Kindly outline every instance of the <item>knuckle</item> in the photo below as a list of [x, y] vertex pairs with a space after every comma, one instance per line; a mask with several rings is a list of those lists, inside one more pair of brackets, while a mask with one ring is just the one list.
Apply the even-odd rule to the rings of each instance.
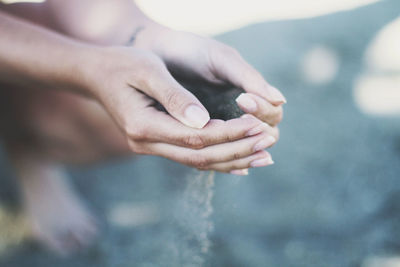
[[133, 126], [128, 126], [126, 129], [127, 134], [129, 138], [135, 141], [141, 141], [145, 140], [148, 134], [147, 130], [145, 127], [141, 127], [137, 125]]
[[277, 109], [274, 115], [276, 124], [278, 124], [282, 121], [283, 117], [283, 110], [282, 106], [278, 106], [280, 107], [277, 107]]
[[227, 132], [223, 139], [226, 143], [229, 143], [235, 141], [236, 138], [234, 137], [238, 134], [236, 133], [231, 130], [228, 132]]
[[135, 142], [129, 139], [127, 141], [129, 149], [134, 152], [136, 152], [136, 150], [137, 146]]
[[196, 169], [200, 171], [203, 171], [210, 170], [210, 167], [209, 166], [206, 166], [202, 167], [197, 167]]
[[147, 154], [146, 152], [141, 145], [138, 145], [140, 144], [136, 142], [129, 139], [128, 140], [128, 146], [130, 150], [138, 154]]
[[236, 160], [238, 161], [234, 161], [229, 164], [229, 166], [225, 167], [230, 170], [236, 170], [246, 168], [248, 167], [246, 163], [244, 162], [246, 161], [240, 160]]
[[182, 100], [182, 95], [180, 91], [176, 90], [168, 90], [164, 95], [165, 101], [163, 102], [167, 104], [169, 109], [172, 110], [179, 110], [184, 106], [182, 105], [187, 104], [183, 101]]
[[239, 169], [241, 169], [233, 165], [228, 165], [230, 166], [226, 166], [220, 169], [221, 172], [229, 173], [230, 171]]
[[196, 167], [201, 168], [205, 168], [209, 165], [210, 161], [207, 158], [203, 157], [199, 157], [195, 160], [196, 166]]
[[183, 142], [186, 147], [188, 147], [198, 149], [204, 148], [206, 145], [206, 143], [204, 139], [201, 135], [197, 133], [192, 133], [194, 134], [190, 134], [185, 137], [184, 136]]
[[211, 52], [212, 58], [221, 59], [227, 59], [232, 58], [234, 59], [241, 58], [241, 56], [239, 52], [234, 48], [225, 44], [217, 42], [212, 42], [211, 44], [210, 42], [210, 47], [209, 51]]
[[264, 121], [265, 121], [272, 126], [276, 126], [277, 125], [282, 121], [283, 117], [283, 110], [281, 106], [275, 108], [266, 116]]
[[199, 154], [194, 154], [190, 156], [186, 159], [186, 161], [188, 164], [189, 165], [195, 167], [199, 169], [203, 169], [207, 168], [210, 162], [207, 158]]
[[235, 152], [233, 155], [233, 160], [236, 160], [241, 158], [242, 157], [240, 153], [239, 152]]

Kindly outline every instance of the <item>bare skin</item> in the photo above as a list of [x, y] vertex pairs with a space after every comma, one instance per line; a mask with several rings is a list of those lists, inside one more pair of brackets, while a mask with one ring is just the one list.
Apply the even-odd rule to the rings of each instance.
[[64, 255], [77, 250], [89, 244], [93, 239], [97, 232], [96, 224], [95, 220], [72, 190], [65, 179], [62, 167], [42, 159], [36, 159], [34, 155], [24, 154], [13, 157], [15, 169], [21, 185], [21, 190], [24, 197], [26, 212], [30, 219], [32, 236], [60, 255]]
[[[0, 91], [6, 122], [2, 132], [20, 180], [27, 211], [31, 219], [36, 238], [51, 248], [61, 253], [72, 251], [86, 245], [96, 231], [91, 218], [78, 199], [65, 185], [60, 163], [85, 163], [133, 153], [162, 156], [199, 169], [226, 172], [242, 175], [246, 174], [248, 168], [265, 166], [272, 163], [270, 154], [264, 150], [274, 144], [278, 138], [277, 125], [282, 117], [282, 104], [285, 100], [278, 90], [270, 86], [259, 73], [243, 60], [235, 50], [213, 40], [186, 33], [173, 31], [155, 23], [142, 14], [131, 0], [109, 1], [52, 0], [40, 5], [25, 4], [21, 5], [1, 6], [4, 11], [25, 19], [21, 20], [0, 11], [0, 29], [3, 37], [0, 41]], [[251, 115], [228, 121], [210, 120], [207, 111], [195, 97], [176, 82], [167, 70], [166, 65], [174, 66], [216, 83], [230, 82], [244, 89], [248, 94], [237, 103], [243, 110]], [[111, 2], [119, 15], [111, 18], [103, 29], [93, 29], [93, 21], [103, 18], [101, 10], [109, 10]], [[153, 106], [153, 101], [149, 96], [159, 101], [171, 115], [157, 111]], [[51, 201], [44, 200], [40, 190], [53, 192], [49, 196]], [[61, 211], [58, 206], [68, 207]], [[35, 25], [24, 20], [40, 24]]]

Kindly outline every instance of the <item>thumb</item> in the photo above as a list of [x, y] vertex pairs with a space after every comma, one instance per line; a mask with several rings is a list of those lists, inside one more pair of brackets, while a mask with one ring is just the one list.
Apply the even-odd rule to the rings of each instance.
[[150, 76], [145, 82], [141, 84], [138, 89], [142, 91], [147, 95], [152, 97], [158, 101], [168, 112], [172, 116], [179, 121], [187, 126], [200, 129], [206, 125], [210, 119], [209, 113], [206, 109], [194, 95], [179, 84], [172, 76], [163, 64], [159, 64], [157, 68], [153, 68]]
[[205, 108], [194, 95], [178, 84], [174, 86], [171, 85], [169, 88], [159, 93], [163, 94], [157, 99], [172, 116], [187, 126], [198, 129], [203, 128], [207, 124], [210, 119], [209, 113]]

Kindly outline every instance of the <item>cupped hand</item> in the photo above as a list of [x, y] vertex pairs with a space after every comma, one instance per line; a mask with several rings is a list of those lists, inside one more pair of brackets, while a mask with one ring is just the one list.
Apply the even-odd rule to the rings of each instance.
[[[126, 136], [128, 144], [133, 151], [140, 154], [148, 154], [161, 156], [203, 170], [215, 170], [223, 172], [232, 172], [236, 174], [245, 174], [247, 168], [265, 166], [273, 163], [270, 155], [263, 150], [274, 144], [278, 137], [278, 130], [253, 116], [246, 116], [228, 121], [216, 120], [210, 120], [207, 110], [203, 106], [192, 94], [175, 81], [160, 58], [151, 52], [129, 47], [112, 47], [110, 48], [99, 48], [94, 52], [93, 61], [87, 73], [87, 82], [92, 93], [112, 116]], [[157, 110], [154, 106], [156, 100], [162, 104], [168, 113]]]
[[281, 121], [283, 112], [281, 105], [287, 101], [280, 91], [265, 81], [261, 74], [243, 59], [237, 50], [227, 45], [212, 39], [185, 32], [175, 31], [163, 27], [156, 26], [146, 28], [138, 34], [134, 44], [135, 47], [146, 49], [153, 51], [157, 54], [172, 68], [176, 68], [183, 71], [188, 71], [209, 81], [216, 83], [230, 83], [246, 91], [236, 99], [240, 108], [246, 112], [253, 115], [272, 126], [276, 125]]

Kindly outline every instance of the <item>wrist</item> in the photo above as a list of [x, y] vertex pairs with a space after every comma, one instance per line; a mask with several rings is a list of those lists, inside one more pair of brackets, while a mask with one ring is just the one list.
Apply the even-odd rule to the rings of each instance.
[[70, 67], [67, 73], [72, 73], [72, 83], [74, 87], [78, 89], [81, 94], [91, 97], [98, 98], [101, 83], [104, 82], [105, 73], [103, 64], [107, 62], [106, 58], [108, 53], [106, 53], [107, 48], [98, 46], [90, 46], [84, 45], [76, 50], [74, 63]]

